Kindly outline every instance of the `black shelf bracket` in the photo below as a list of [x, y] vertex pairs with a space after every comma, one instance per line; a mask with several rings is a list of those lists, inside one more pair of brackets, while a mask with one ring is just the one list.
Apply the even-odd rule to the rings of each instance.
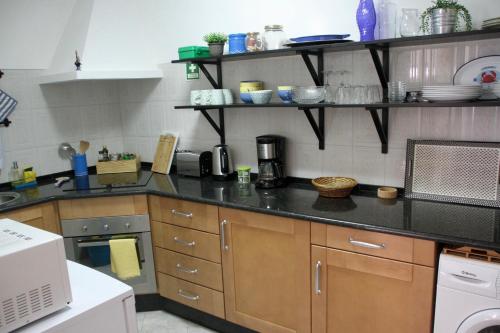
[[[300, 54], [316, 86], [324, 86], [324, 53], [322, 49], [318, 50], [306, 50], [298, 51]], [[324, 124], [325, 114], [325, 107], [318, 107], [318, 120], [317, 123], [311, 112], [311, 108], [298, 108], [304, 112], [319, 142], [319, 149], [324, 151], [325, 147], [325, 128]], [[310, 56], [317, 56], [317, 68], [315, 68], [312, 62]]]
[[[388, 102], [388, 84], [390, 76], [390, 58], [389, 47], [385, 46], [369, 45], [366, 47], [369, 49], [371, 56], [383, 90], [383, 102]], [[382, 53], [382, 59], [380, 59], [379, 51], [383, 52]]]
[[321, 107], [319, 108], [318, 109], [318, 119], [317, 123], [311, 112], [311, 108], [300, 108], [299, 110], [305, 111], [304, 112], [319, 142], [319, 149], [324, 151], [325, 147], [325, 136], [324, 123], [325, 123], [324, 119], [324, 114], [325, 108]]
[[378, 112], [379, 109], [375, 108], [366, 108], [370, 113], [380, 140], [382, 146], [381, 151], [384, 155], [388, 153], [388, 139], [389, 117], [389, 108], [381, 108], [381, 119]]
[[[323, 74], [324, 68], [324, 59], [323, 50], [314, 51], [304, 50], [299, 52], [303, 59], [306, 66], [309, 71], [316, 86], [323, 86], [324, 82], [324, 78]], [[316, 70], [310, 58], [310, 54], [311, 55], [317, 56], [317, 68]]]
[[[218, 59], [214, 62], [207, 62], [199, 61], [201, 62], [196, 62], [203, 73], [215, 90], [216, 89], [223, 89], [222, 72], [222, 64], [220, 59]], [[218, 125], [210, 115], [205, 108], [194, 109], [200, 111], [217, 133], [220, 137], [220, 143], [225, 145], [225, 129], [224, 108], [219, 108], [218, 111], [219, 124]], [[207, 64], [216, 65], [216, 79], [212, 76], [205, 66]]]
[[[218, 125], [210, 115], [207, 111], [206, 109], [195, 109], [199, 111], [200, 111], [221, 138], [221, 144], [224, 144], [225, 142], [224, 124], [222, 121], [222, 126]], [[221, 122], [220, 113], [219, 114], [219, 123], [221, 123]]]

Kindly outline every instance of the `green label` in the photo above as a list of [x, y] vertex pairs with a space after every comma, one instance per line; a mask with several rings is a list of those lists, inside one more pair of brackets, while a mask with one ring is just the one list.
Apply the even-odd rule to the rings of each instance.
[[191, 63], [187, 63], [186, 66], [186, 76], [187, 80], [195, 80], [199, 79], [200, 75], [199, 74], [199, 66], [196, 64]]

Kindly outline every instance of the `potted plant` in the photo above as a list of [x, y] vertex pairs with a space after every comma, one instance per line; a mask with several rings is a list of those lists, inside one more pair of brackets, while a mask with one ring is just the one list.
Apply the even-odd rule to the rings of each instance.
[[227, 40], [227, 36], [225, 34], [221, 33], [217, 33], [213, 32], [215, 33], [210, 33], [204, 36], [204, 41], [207, 42], [210, 52], [211, 56], [219, 56], [223, 54], [224, 48], [224, 44], [225, 44]]
[[[432, 6], [426, 9], [421, 16], [421, 28], [424, 33], [438, 34], [447, 33], [451, 33], [459, 30], [460, 25], [459, 18], [462, 19], [465, 24], [465, 29], [468, 31], [472, 30], [471, 16], [468, 10], [462, 5], [455, 0], [434, 0]], [[432, 25], [428, 25], [430, 21]]]

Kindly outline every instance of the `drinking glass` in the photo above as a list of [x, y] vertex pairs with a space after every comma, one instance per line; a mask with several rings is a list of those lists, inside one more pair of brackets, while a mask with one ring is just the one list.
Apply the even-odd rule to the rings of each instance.
[[394, 81], [388, 83], [389, 96], [389, 101], [392, 102], [401, 102], [405, 101], [406, 97], [406, 83], [402, 81]]
[[402, 8], [402, 16], [400, 26], [400, 33], [402, 37], [408, 37], [415, 36], [419, 35], [420, 27], [419, 13], [418, 9]]

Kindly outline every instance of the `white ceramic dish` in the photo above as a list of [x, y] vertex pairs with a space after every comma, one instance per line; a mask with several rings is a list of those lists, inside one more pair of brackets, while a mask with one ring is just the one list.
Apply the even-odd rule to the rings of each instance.
[[491, 92], [491, 86], [500, 80], [500, 55], [492, 55], [490, 56], [480, 57], [469, 62], [460, 67], [455, 74], [453, 79], [453, 83], [459, 85], [467, 85], [474, 84], [482, 87], [484, 91], [480, 99], [486, 100], [491, 99], [495, 99], [498, 97]]

